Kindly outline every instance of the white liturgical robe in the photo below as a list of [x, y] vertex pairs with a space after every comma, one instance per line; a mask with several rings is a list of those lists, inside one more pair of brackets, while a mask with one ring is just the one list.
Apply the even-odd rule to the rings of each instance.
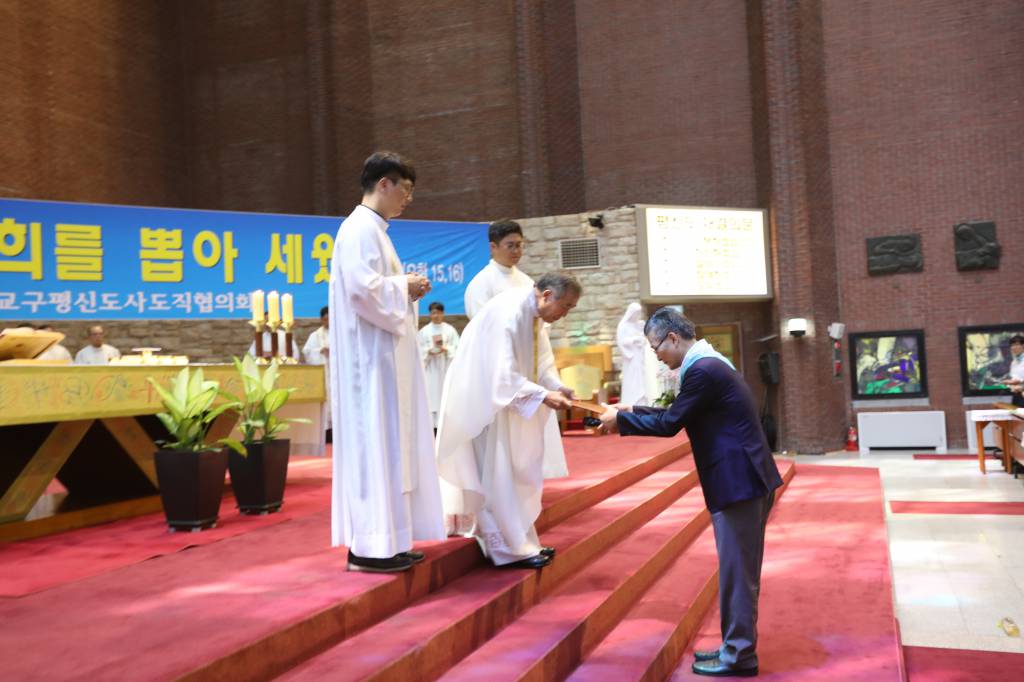
[[120, 358], [121, 354], [116, 348], [108, 344], [104, 344], [98, 348], [90, 344], [79, 350], [75, 356], [74, 364], [87, 365], [107, 365], [111, 360]]
[[[504, 266], [492, 259], [473, 279], [467, 287], [464, 299], [466, 314], [471, 320], [495, 295], [514, 288], [533, 288], [534, 280], [514, 266], [510, 267]], [[556, 415], [552, 411], [545, 425], [545, 442], [544, 478], [548, 479], [568, 476], [568, 471]]]
[[458, 345], [459, 336], [454, 327], [444, 322], [437, 324], [431, 322], [422, 327], [418, 333], [419, 346], [424, 367], [428, 399], [433, 419], [434, 426], [436, 429], [444, 378]]
[[541, 510], [546, 420], [553, 412], [542, 403], [547, 391], [561, 388], [546, 327], [537, 315], [536, 298], [533, 288], [516, 288], [493, 298], [466, 327], [445, 380], [437, 442], [439, 472], [447, 485], [443, 487], [446, 514], [469, 514], [477, 516], [475, 534], [483, 551], [497, 566], [540, 553], [541, 546], [533, 525]]
[[534, 286], [534, 280], [514, 266], [508, 267], [502, 265], [491, 259], [489, 263], [478, 273], [474, 277], [468, 285], [464, 296], [465, 312], [468, 318], [472, 319], [495, 295], [512, 288], [529, 288]]
[[61, 361], [72, 362], [72, 356], [66, 347], [58, 343], [52, 345], [34, 359], [40, 360]]
[[417, 306], [408, 296], [407, 279], [387, 233], [388, 223], [372, 210], [360, 204], [340, 226], [334, 246], [330, 284], [331, 399], [334, 437], [332, 505], [332, 544], [345, 545], [357, 556], [386, 559], [410, 549], [414, 540], [440, 540], [446, 537], [423, 370], [416, 341]]
[[323, 422], [325, 430], [331, 428], [329, 368], [325, 365], [329, 364], [329, 355], [321, 351], [329, 348], [329, 330], [322, 326], [311, 333], [304, 346], [302, 352], [305, 363], [311, 365], [321, 365], [325, 366], [325, 375], [326, 397], [323, 414]]

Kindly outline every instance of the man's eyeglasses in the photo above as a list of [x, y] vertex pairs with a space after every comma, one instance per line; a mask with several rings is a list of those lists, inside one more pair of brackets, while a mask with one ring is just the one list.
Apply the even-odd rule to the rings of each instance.
[[667, 339], [671, 332], [667, 332], [662, 338], [662, 339], [657, 345], [653, 346], [653, 350], [656, 355], [661, 347]]

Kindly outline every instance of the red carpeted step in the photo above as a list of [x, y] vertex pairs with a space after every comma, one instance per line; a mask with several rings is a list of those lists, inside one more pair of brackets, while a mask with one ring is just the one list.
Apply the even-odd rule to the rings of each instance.
[[[343, 548], [329, 548], [329, 511], [326, 504], [321, 512], [200, 547], [133, 564], [16, 599], [0, 600], [0, 618], [7, 626], [0, 647], [6, 673], [14, 679], [167, 679], [181, 676], [210, 679], [264, 679], [398, 611], [412, 601], [481, 565], [479, 550], [471, 540], [457, 539], [422, 547], [429, 559], [406, 574], [391, 576], [346, 572]], [[584, 501], [591, 503], [606, 489], [607, 478], [645, 476], [653, 460], [661, 462], [665, 452], [678, 448], [685, 438], [631, 440], [625, 453], [620, 440], [608, 438], [596, 448], [588, 441], [586, 449], [566, 441], [567, 455], [574, 478], [556, 481], [563, 493], [545, 502], [560, 519], [579, 510]], [[607, 473], [616, 445], [619, 449], [620, 468]], [[108, 525], [114, 541], [118, 524]], [[110, 551], [117, 551], [117, 542], [110, 542]]]
[[[881, 482], [876, 469], [806, 465], [802, 464], [768, 524], [759, 609], [759, 679], [782, 682], [834, 680], [848, 682], [897, 682], [901, 680], [900, 651], [894, 620], [892, 586]], [[711, 609], [689, 651], [717, 646], [720, 641], [718, 607]], [[692, 655], [685, 655], [671, 678], [675, 681], [707, 679], [691, 673]]]
[[[568, 678], [575, 681], [632, 680], [663, 680], [669, 675], [715, 601], [717, 594], [717, 559], [713, 530], [708, 528], [642, 597], [618, 625]], [[778, 460], [778, 465], [786, 485], [777, 494], [780, 501], [796, 471], [792, 461]]]
[[542, 536], [543, 543], [558, 548], [558, 557], [543, 571], [482, 569], [455, 581], [357, 636], [347, 640], [289, 673], [287, 679], [364, 679], [399, 680], [431, 679], [442, 673], [557, 587], [566, 578], [575, 574], [610, 547], [652, 519], [698, 483], [691, 457], [669, 465], [621, 492], [574, 516], [570, 523], [561, 524]]
[[[700, 487], [691, 490], [644, 526], [594, 561], [543, 601], [478, 649], [443, 676], [443, 680], [520, 679], [562, 679], [591, 651], [633, 605], [638, 596], [644, 593], [708, 526], [710, 520]], [[686, 562], [694, 572], [690, 552], [686, 551]]]

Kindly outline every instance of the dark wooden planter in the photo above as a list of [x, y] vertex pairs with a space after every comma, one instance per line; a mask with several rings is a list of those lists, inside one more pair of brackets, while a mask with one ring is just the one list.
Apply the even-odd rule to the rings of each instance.
[[247, 446], [248, 455], [243, 457], [232, 450], [229, 455], [229, 467], [231, 482], [239, 510], [247, 514], [264, 514], [278, 511], [282, 505], [287, 474], [290, 446], [290, 439], [276, 439], [268, 443], [258, 443]]
[[185, 530], [196, 531], [215, 526], [224, 489], [224, 479], [229, 458], [225, 449], [185, 452], [169, 450], [158, 450], [155, 455], [157, 477], [165, 515], [172, 530]]

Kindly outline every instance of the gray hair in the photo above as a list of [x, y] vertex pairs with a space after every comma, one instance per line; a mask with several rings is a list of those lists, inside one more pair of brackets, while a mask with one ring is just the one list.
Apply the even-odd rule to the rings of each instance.
[[572, 275], [560, 273], [546, 273], [536, 282], [535, 286], [538, 291], [552, 290], [556, 300], [561, 298], [568, 290], [574, 293], [578, 296], [582, 295], [582, 287], [578, 280]]
[[685, 340], [695, 339], [695, 326], [693, 322], [675, 310], [669, 307], [661, 307], [647, 321], [644, 328], [644, 336], [664, 339], [669, 332], [673, 332]]

